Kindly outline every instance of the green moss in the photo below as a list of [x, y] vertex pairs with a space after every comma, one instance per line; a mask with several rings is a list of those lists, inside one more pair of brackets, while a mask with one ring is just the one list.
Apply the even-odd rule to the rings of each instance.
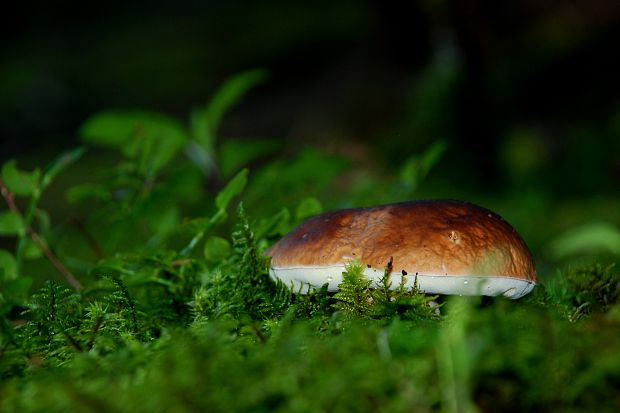
[[557, 275], [550, 285], [550, 293], [559, 304], [570, 320], [575, 321], [593, 314], [604, 313], [617, 302], [620, 292], [620, 272], [615, 264], [602, 264], [598, 263], [573, 266], [568, 268]]

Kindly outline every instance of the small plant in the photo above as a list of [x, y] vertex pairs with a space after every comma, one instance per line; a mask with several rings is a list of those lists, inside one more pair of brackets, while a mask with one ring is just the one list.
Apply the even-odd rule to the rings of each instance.
[[372, 287], [372, 281], [364, 276], [364, 267], [359, 260], [351, 261], [345, 268], [343, 275], [343, 281], [339, 286], [339, 291], [333, 296], [338, 302], [333, 306], [337, 309], [352, 316], [372, 318], [390, 318], [396, 316], [408, 319], [431, 319], [438, 318], [438, 306], [436, 302], [437, 296], [431, 296], [421, 293], [418, 287], [417, 278], [414, 278], [413, 288], [405, 288], [407, 276], [403, 275], [397, 288], [392, 288], [392, 259], [391, 257], [376, 287]]
[[70, 359], [75, 352], [81, 350], [79, 342], [83, 319], [83, 307], [81, 297], [74, 292], [54, 282], [47, 282], [45, 286], [36, 294], [32, 296], [26, 310], [22, 314], [26, 321], [19, 331], [19, 341], [16, 345], [28, 360], [36, 360], [37, 363], [45, 361], [55, 364], [65, 362]]
[[295, 313], [298, 318], [312, 318], [314, 317], [323, 319], [332, 315], [334, 300], [333, 294], [328, 293], [328, 285], [326, 282], [321, 288], [311, 290], [306, 294], [296, 294], [294, 297], [294, 303]]
[[333, 296], [337, 301], [334, 308], [352, 316], [363, 317], [370, 317], [373, 307], [373, 293], [371, 287], [372, 281], [364, 276], [364, 267], [359, 260], [353, 260], [346, 265], [343, 274], [343, 281], [338, 285], [339, 291]]
[[559, 273], [551, 287], [551, 298], [557, 300], [567, 313], [568, 318], [573, 322], [595, 313], [604, 313], [617, 302], [620, 294], [620, 273], [614, 264], [603, 265], [599, 263], [567, 269], [569, 270]]
[[245, 315], [255, 319], [265, 319], [281, 315], [287, 310], [291, 303], [292, 298], [290, 291], [283, 283], [272, 281], [268, 274], [268, 260], [256, 239], [248, 218], [242, 205], [238, 209], [238, 222], [235, 230], [232, 234], [233, 246], [233, 253], [228, 261], [211, 272], [194, 296], [193, 306], [198, 315], [209, 317], [221, 317], [225, 315], [236, 317]]
[[[60, 155], [42, 171], [38, 168], [30, 172], [20, 170], [14, 160], [8, 161], [3, 165], [0, 180], [0, 192], [9, 210], [0, 211], [0, 235], [17, 237], [15, 254], [0, 249], [0, 282], [10, 289], [19, 289], [29, 285], [29, 279], [23, 275], [23, 268], [24, 260], [28, 258], [35, 259], [44, 255], [74, 289], [79, 290], [83, 287], [71, 271], [66, 267], [53, 251], [47, 238], [50, 232], [50, 224], [48, 215], [38, 208], [41, 197], [44, 191], [53, 182], [57, 175], [81, 158], [84, 152], [84, 148], [79, 148]], [[22, 197], [27, 199], [27, 205], [24, 212], [19, 208], [15, 197]]]

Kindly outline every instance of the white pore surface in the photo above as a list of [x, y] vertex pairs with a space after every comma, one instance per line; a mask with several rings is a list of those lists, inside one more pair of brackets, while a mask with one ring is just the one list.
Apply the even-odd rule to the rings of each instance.
[[[513, 299], [517, 299], [529, 293], [535, 286], [534, 282], [518, 278], [498, 275], [494, 276], [464, 275], [451, 275], [428, 273], [410, 273], [404, 276], [406, 281], [405, 287], [409, 289], [413, 288], [417, 276], [418, 289], [423, 293], [455, 295], [481, 295], [494, 296], [501, 295]], [[343, 278], [342, 274], [345, 269], [344, 265], [331, 266], [313, 267], [306, 266], [292, 267], [272, 267], [270, 271], [271, 277], [279, 279], [291, 288], [295, 292], [306, 294], [309, 290], [322, 287], [327, 282], [329, 291], [336, 291]], [[373, 286], [377, 286], [383, 276], [383, 270], [365, 268], [364, 275], [373, 281]], [[403, 276], [401, 273], [392, 273], [390, 278], [392, 290], [399, 287]]]

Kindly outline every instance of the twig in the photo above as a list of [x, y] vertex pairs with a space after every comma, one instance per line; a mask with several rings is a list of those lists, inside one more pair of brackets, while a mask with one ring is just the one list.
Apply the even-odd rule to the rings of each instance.
[[170, 265], [173, 267], [177, 267], [191, 264], [193, 263], [193, 259], [189, 258], [187, 259], [178, 259], [171, 262]]
[[64, 277], [67, 281], [70, 284], [78, 291], [82, 289], [82, 285], [47, 246], [45, 242], [39, 234], [34, 231], [30, 226], [27, 230], [31, 238], [37, 245], [45, 255], [48, 259], [54, 266]]
[[[78, 291], [82, 289], [82, 285], [47, 246], [43, 238], [30, 226], [27, 227], [26, 232], [56, 269], [60, 272], [70, 285], [74, 287]], [[15, 202], [14, 195], [8, 188], [0, 178], [0, 191], [10, 210], [21, 217], [22, 215]]]
[[15, 213], [21, 215], [21, 214], [15, 203], [14, 198], [14, 194], [10, 192], [8, 188], [7, 188], [4, 183], [0, 178], [0, 191], [6, 202], [10, 210]]

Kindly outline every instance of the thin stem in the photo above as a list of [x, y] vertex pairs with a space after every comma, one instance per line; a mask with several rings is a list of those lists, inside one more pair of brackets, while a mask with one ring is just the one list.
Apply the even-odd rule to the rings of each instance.
[[11, 211], [17, 214], [21, 214], [15, 203], [14, 198], [14, 194], [9, 191], [9, 189], [5, 186], [4, 182], [0, 179], [0, 191], [6, 202], [8, 206]]
[[[78, 291], [82, 289], [82, 285], [47, 246], [44, 240], [32, 227], [30, 222], [27, 223], [26, 233], [33, 241], [57, 270], [61, 273], [68, 283]], [[21, 217], [23, 216], [16, 204], [14, 195], [8, 188], [0, 178], [0, 191], [10, 210]]]
[[82, 285], [47, 246], [43, 238], [30, 227], [27, 230], [31, 238], [37, 245], [41, 250], [47, 258], [54, 266], [63, 276], [69, 284], [75, 288], [78, 291], [82, 289]]
[[71, 222], [76, 228], [86, 239], [98, 260], [102, 260], [104, 257], [103, 251], [101, 247], [94, 236], [87, 230], [84, 224], [81, 219], [76, 218], [72, 218]]
[[[25, 216], [26, 217], [22, 216], [23, 221], [26, 228], [31, 228], [34, 216], [34, 212], [37, 206], [40, 199], [41, 193], [39, 188], [36, 188], [31, 198], [27, 208]], [[16, 256], [17, 265], [19, 269], [21, 269], [23, 261], [26, 248], [26, 236], [20, 235], [17, 247]]]
[[171, 262], [170, 265], [173, 267], [178, 267], [192, 264], [194, 260], [190, 258], [185, 258], [187, 259], [178, 259]]

